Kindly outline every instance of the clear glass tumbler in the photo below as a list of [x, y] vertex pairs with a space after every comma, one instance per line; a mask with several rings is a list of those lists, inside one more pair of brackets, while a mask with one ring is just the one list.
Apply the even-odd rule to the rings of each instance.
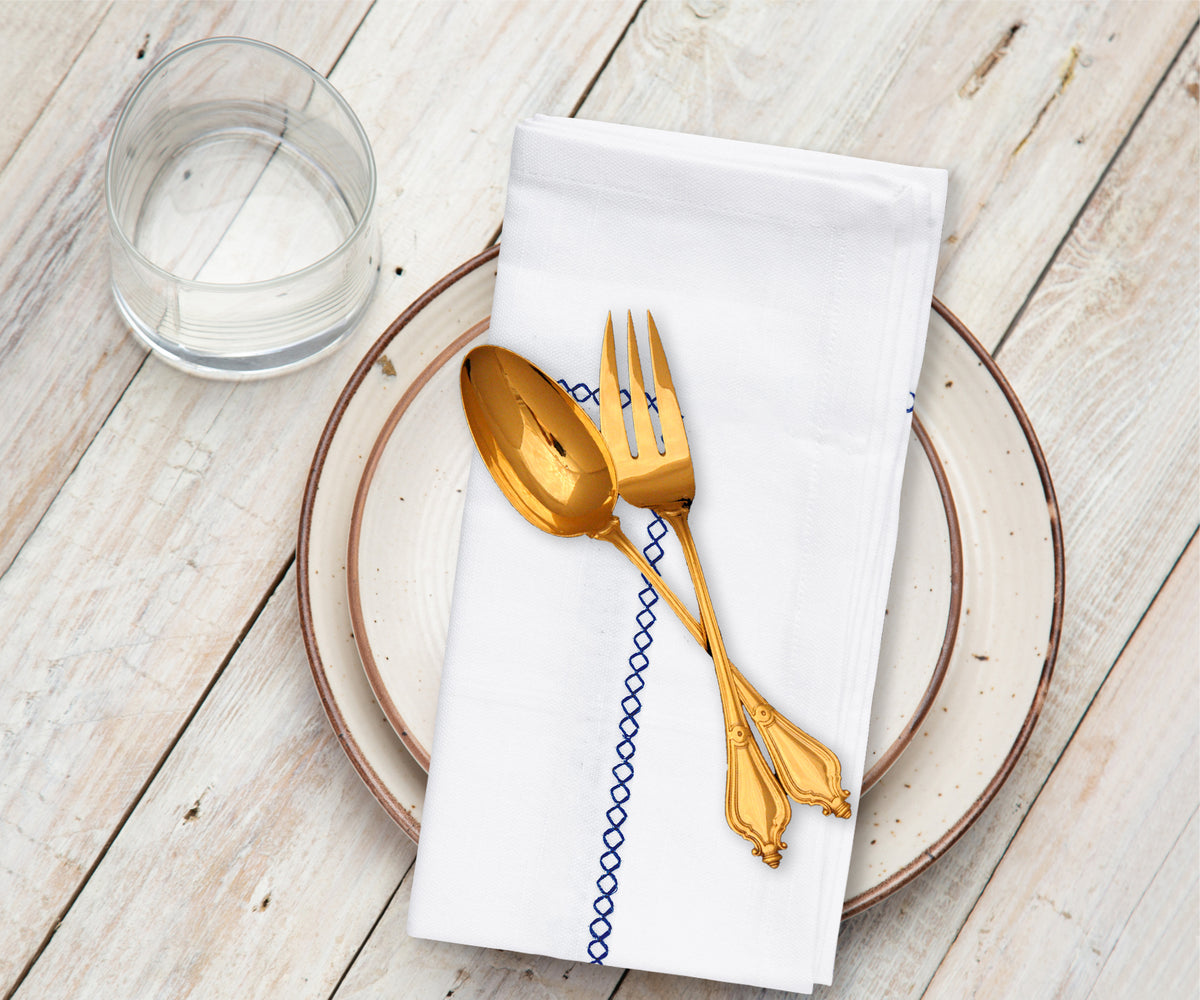
[[154, 66], [133, 93], [117, 123], [109, 150], [105, 180], [115, 301], [135, 336], [167, 362], [198, 375], [248, 379], [288, 371], [332, 351], [355, 328], [374, 290], [380, 263], [378, 235], [372, 222], [377, 173], [367, 136], [352, 110], [323, 76], [283, 50], [247, 38], [212, 38], [182, 47]]

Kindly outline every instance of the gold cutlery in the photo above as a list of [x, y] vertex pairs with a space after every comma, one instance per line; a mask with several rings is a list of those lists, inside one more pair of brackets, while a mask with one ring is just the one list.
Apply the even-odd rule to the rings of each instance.
[[624, 419], [611, 317], [609, 313], [604, 336], [599, 385], [600, 429], [616, 468], [619, 495], [634, 506], [648, 508], [665, 520], [679, 538], [698, 602], [701, 620], [716, 673], [725, 728], [727, 764], [725, 806], [727, 825], [754, 845], [754, 853], [774, 868], [778, 863], [783, 833], [791, 817], [790, 804], [749, 729], [734, 686], [730, 664], [687, 518], [695, 495], [695, 480], [686, 434], [664, 354], [653, 320], [649, 317], [653, 374], [663, 445], [660, 453], [651, 420], [631, 314], [628, 318], [628, 360], [630, 405], [637, 455], [632, 455]]
[[687, 517], [695, 495], [694, 474], [680, 408], [659, 333], [650, 312], [647, 317], [655, 400], [663, 441], [663, 453], [659, 451], [650, 416], [647, 393], [631, 313], [627, 314], [627, 353], [630, 387], [630, 402], [637, 455], [632, 455], [623, 416], [611, 313], [604, 334], [599, 388], [601, 432], [613, 458], [620, 496], [632, 505], [653, 510], [674, 529], [680, 540], [701, 611], [701, 619], [713, 648], [726, 725], [745, 725], [741, 710], [726, 694], [734, 690], [762, 734], [784, 790], [798, 802], [822, 806], [823, 812], [849, 817], [848, 792], [840, 787], [840, 761], [829, 749], [777, 713], [728, 661]]
[[[615, 466], [599, 431], [579, 406], [553, 379], [519, 355], [491, 344], [474, 348], [462, 362], [460, 385], [467, 420], [478, 451], [497, 485], [519, 513], [541, 530], [562, 537], [585, 535], [611, 542], [650, 581], [698, 643], [707, 650], [709, 646], [704, 629], [623, 532], [613, 510], [618, 495]], [[732, 666], [732, 677], [747, 704], [770, 708]], [[781, 846], [768, 836], [757, 851], [772, 868], [778, 864]], [[824, 809], [844, 816], [850, 813], [843, 797]]]

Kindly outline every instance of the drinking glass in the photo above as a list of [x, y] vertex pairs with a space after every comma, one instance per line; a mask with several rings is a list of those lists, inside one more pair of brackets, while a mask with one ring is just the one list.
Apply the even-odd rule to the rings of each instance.
[[353, 330], [374, 291], [380, 263], [378, 235], [372, 221], [377, 175], [368, 138], [352, 110], [324, 77], [293, 56], [273, 46], [246, 38], [212, 38], [181, 47], [154, 66], [135, 90], [117, 122], [110, 146], [105, 176], [114, 297], [134, 336], [167, 362], [195, 374], [228, 378], [255, 378], [291, 370], [333, 351]]

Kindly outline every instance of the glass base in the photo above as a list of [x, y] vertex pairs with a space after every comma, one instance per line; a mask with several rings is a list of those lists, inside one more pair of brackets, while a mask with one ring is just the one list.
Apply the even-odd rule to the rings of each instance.
[[333, 353], [347, 340], [357, 326], [373, 296], [378, 276], [376, 268], [359, 306], [340, 322], [316, 335], [278, 349], [240, 355], [216, 354], [193, 351], [161, 337], [158, 331], [146, 325], [124, 299], [116, 283], [111, 284], [114, 300], [132, 336], [168, 365], [192, 375], [223, 380], [251, 380], [271, 377], [300, 369]]

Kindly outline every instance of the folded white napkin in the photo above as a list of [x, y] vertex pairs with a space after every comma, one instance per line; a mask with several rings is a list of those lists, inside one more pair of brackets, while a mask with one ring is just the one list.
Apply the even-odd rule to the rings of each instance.
[[[685, 419], [698, 484], [691, 522], [730, 656], [775, 708], [838, 753], [857, 816], [878, 650], [895, 544], [903, 462], [927, 325], [945, 196], [944, 171], [584, 121], [538, 117], [517, 127], [490, 336], [564, 381], [593, 416], [604, 319], [611, 309], [619, 335], [632, 308], [649, 377], [644, 310], [651, 309], [662, 337]], [[512, 509], [476, 458], [470, 480], [409, 923], [415, 936], [797, 991], [830, 981], [854, 824], [795, 803], [781, 865], [772, 871], [725, 825], [725, 731], [712, 663], [613, 547], [587, 538], [558, 539], [531, 527]], [[624, 528], [689, 604], [693, 593], [678, 542], [646, 513], [620, 504]]]

